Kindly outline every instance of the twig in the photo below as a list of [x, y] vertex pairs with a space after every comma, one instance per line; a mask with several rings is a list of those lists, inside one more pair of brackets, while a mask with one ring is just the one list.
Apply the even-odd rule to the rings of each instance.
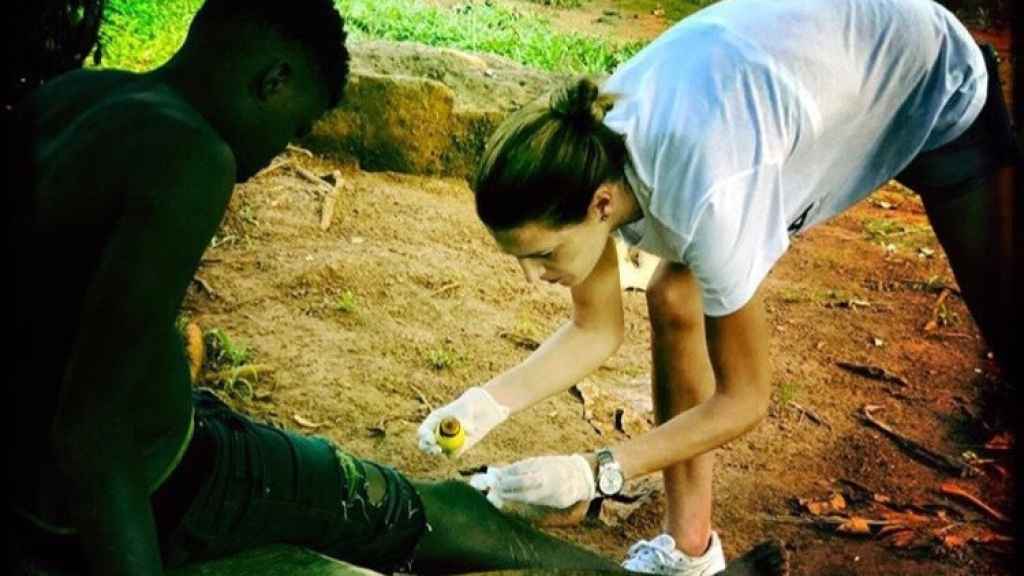
[[438, 296], [451, 290], [458, 288], [461, 284], [458, 282], [452, 282], [445, 285], [432, 292], [430, 296]]
[[789, 401], [789, 404], [799, 412], [807, 416], [811, 420], [817, 424], [826, 427], [832, 431], [832, 427], [830, 423], [822, 417], [817, 414], [814, 410], [807, 408], [794, 401]]
[[285, 159], [278, 162], [273, 163], [265, 168], [256, 173], [255, 177], [257, 178], [262, 177], [280, 168], [290, 165], [292, 161]]
[[335, 182], [330, 192], [325, 195], [321, 215], [320, 227], [322, 231], [327, 231], [331, 224], [334, 214], [334, 209], [339, 196], [342, 183], [339, 171], [335, 170], [333, 174]]
[[293, 165], [292, 168], [296, 173], [306, 180], [329, 191], [334, 188], [331, 184], [322, 178], [302, 167], [297, 165]]
[[837, 366], [853, 373], [869, 378], [882, 381], [891, 382], [904, 386], [908, 386], [909, 382], [902, 377], [877, 366], [865, 365], [842, 361], [837, 361]]
[[948, 285], [944, 283], [932, 283], [919, 280], [900, 279], [895, 281], [913, 289], [916, 289], [936, 293], [940, 292], [943, 290], [948, 290], [957, 296], [961, 296], [961, 292], [957, 287]]
[[211, 298], [216, 298], [219, 296], [217, 294], [211, 287], [202, 277], [198, 275], [194, 275], [193, 280], [196, 283], [206, 292], [208, 293]]
[[540, 347], [540, 343], [534, 339], [529, 337], [523, 336], [510, 332], [500, 332], [498, 337], [508, 340], [517, 346], [529, 350], [535, 350]]
[[890, 426], [874, 417], [872, 413], [883, 408], [876, 405], [864, 405], [859, 415], [863, 422], [883, 432], [900, 447], [918, 459], [944, 472], [961, 476], [965, 476], [972, 470], [969, 466], [951, 457], [938, 453], [899, 433]]
[[288, 151], [300, 153], [306, 155], [310, 158], [314, 158], [314, 154], [310, 151], [306, 149], [293, 144], [289, 144], [285, 147]]
[[950, 338], [959, 339], [974, 340], [976, 336], [966, 333], [944, 332], [935, 332], [928, 334], [928, 338]]
[[957, 497], [971, 504], [985, 513], [990, 517], [1000, 522], [1010, 523], [1010, 518], [1003, 514], [953, 482], [946, 482], [941, 485], [940, 492], [946, 495]]
[[429, 412], [433, 412], [434, 409], [432, 403], [428, 401], [425, 395], [415, 384], [409, 383], [409, 385], [417, 395], [419, 399], [427, 408]]
[[[847, 524], [852, 519], [844, 516], [816, 516], [809, 518], [789, 516], [761, 515], [762, 519], [773, 523], [836, 526]], [[866, 525], [871, 528], [889, 526], [899, 522], [888, 520], [874, 520], [863, 518]]]
[[941, 309], [944, 302], [951, 292], [948, 288], [943, 288], [935, 302], [933, 308], [930, 318], [927, 323], [923, 327], [923, 331], [927, 332], [931, 332], [937, 329], [939, 325], [938, 322]]

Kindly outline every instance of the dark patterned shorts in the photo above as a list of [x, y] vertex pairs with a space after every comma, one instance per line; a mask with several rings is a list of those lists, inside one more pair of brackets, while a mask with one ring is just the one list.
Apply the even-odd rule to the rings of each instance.
[[[407, 566], [427, 524], [421, 500], [408, 480], [390, 468], [352, 457], [326, 439], [299, 435], [255, 422], [225, 406], [212, 392], [201, 390], [194, 394], [196, 421], [195, 434], [184, 460], [153, 499], [167, 566], [212, 558], [271, 543], [289, 543], [306, 547], [333, 557], [385, 572]], [[191, 502], [186, 506], [175, 505], [184, 495]]]

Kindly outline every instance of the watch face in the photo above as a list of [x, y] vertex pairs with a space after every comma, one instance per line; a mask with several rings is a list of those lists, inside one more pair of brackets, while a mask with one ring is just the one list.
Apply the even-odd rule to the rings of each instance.
[[599, 488], [601, 492], [606, 495], [612, 495], [616, 494], [621, 490], [623, 483], [623, 478], [620, 470], [604, 468], [600, 471], [599, 478]]

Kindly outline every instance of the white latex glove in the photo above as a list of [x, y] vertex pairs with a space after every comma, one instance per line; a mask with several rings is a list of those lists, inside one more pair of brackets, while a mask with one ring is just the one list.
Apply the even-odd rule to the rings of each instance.
[[510, 410], [497, 402], [490, 393], [479, 387], [472, 387], [467, 390], [456, 400], [431, 412], [418, 428], [419, 449], [430, 454], [441, 454], [442, 450], [435, 440], [435, 431], [444, 417], [453, 416], [459, 420], [466, 436], [461, 448], [448, 455], [456, 458], [481, 440], [489, 431], [508, 418]]
[[496, 507], [502, 508], [504, 501], [509, 500], [563, 509], [581, 501], [590, 501], [596, 494], [594, 474], [590, 464], [581, 454], [568, 455], [535, 457], [523, 460], [506, 467], [490, 467], [486, 473], [474, 475], [469, 483], [474, 487], [487, 492], [487, 497]]

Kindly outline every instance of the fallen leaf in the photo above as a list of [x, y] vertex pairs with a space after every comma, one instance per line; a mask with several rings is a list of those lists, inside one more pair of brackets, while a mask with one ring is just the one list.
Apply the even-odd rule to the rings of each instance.
[[870, 534], [871, 532], [870, 526], [867, 519], [862, 517], [855, 516], [849, 518], [844, 522], [835, 527], [837, 532], [851, 534]]
[[896, 528], [896, 529], [886, 534], [884, 541], [889, 545], [898, 548], [906, 548], [910, 546], [920, 539], [919, 534], [912, 530], [904, 528]]
[[1013, 448], [1014, 442], [1014, 436], [1008, 432], [1002, 432], [995, 435], [984, 445], [987, 450], [1000, 451], [1009, 450]]
[[836, 493], [831, 499], [829, 503], [834, 510], [842, 510], [846, 508], [846, 501], [842, 494]]
[[967, 543], [967, 539], [960, 535], [956, 534], [947, 534], [941, 537], [941, 541], [944, 546], [951, 549], [955, 549], [963, 547]]

